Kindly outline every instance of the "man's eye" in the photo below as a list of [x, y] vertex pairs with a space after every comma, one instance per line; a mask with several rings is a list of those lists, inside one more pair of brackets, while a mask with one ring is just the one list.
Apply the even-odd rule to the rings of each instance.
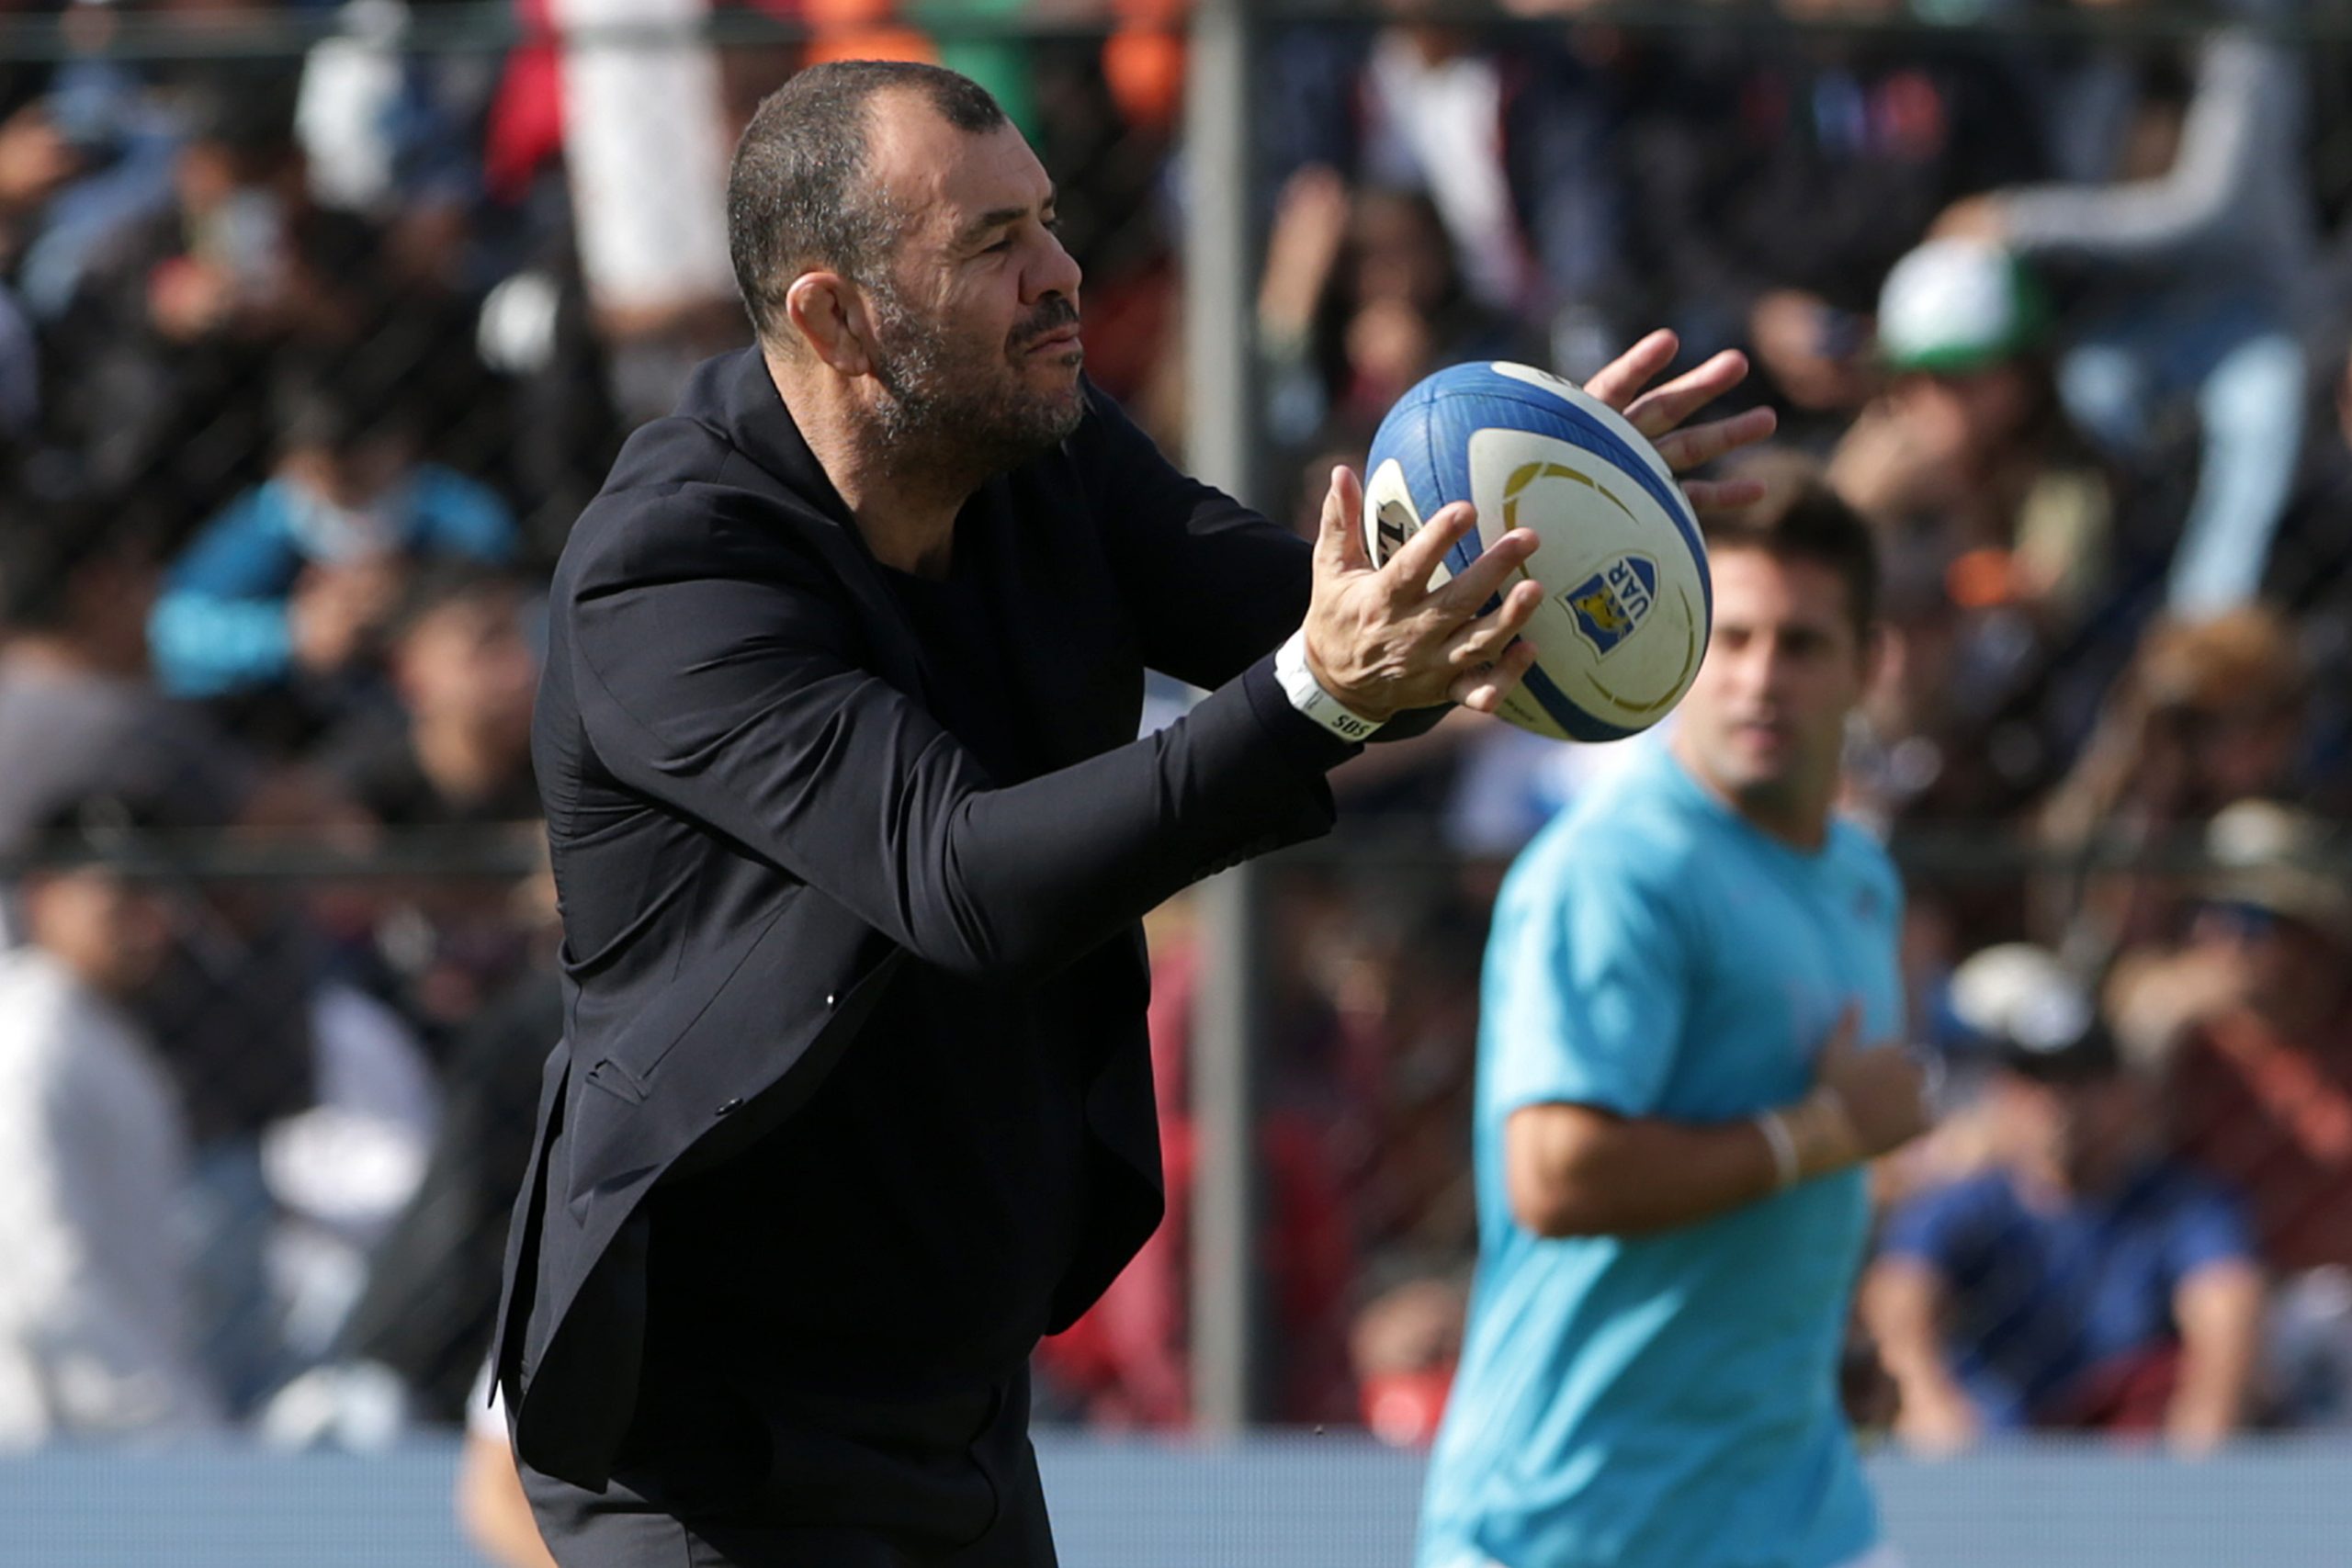
[[1012, 248], [1013, 241], [1010, 235], [986, 247], [983, 254], [996, 254], [1008, 252]]

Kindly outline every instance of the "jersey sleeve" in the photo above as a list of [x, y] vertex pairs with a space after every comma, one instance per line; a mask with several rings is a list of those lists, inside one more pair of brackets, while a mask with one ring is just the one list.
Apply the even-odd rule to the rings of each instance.
[[1982, 1227], [1973, 1223], [1979, 1206], [1971, 1189], [1964, 1184], [1933, 1188], [1895, 1207], [1886, 1222], [1878, 1248], [1880, 1257], [1902, 1259], [1927, 1266], [1949, 1280], [1966, 1272], [1967, 1236]]
[[1492, 1035], [1487, 1107], [1500, 1117], [1536, 1102], [1577, 1103], [1628, 1116], [1655, 1114], [1669, 1078], [1688, 1006], [1691, 946], [1664, 876], [1627, 874], [1622, 857], [1613, 854], [1561, 852], [1535, 863], [1507, 897], [1489, 952], [1487, 998]]
[[2168, 1229], [2166, 1240], [2167, 1270], [2176, 1285], [2215, 1265], [2254, 1260], [2256, 1248], [2242, 1203], [2233, 1190], [2199, 1181], [2183, 1199]]

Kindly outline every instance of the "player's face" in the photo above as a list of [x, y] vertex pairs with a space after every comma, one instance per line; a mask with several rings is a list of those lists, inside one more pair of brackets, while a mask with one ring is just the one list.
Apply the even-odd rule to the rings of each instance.
[[990, 467], [1008, 466], [1069, 436], [1083, 412], [1079, 313], [1080, 268], [1056, 236], [1055, 188], [1019, 131], [1009, 124], [978, 135], [959, 130], [925, 107], [902, 98], [897, 111], [877, 117], [871, 170], [909, 220], [888, 280], [875, 290], [876, 358], [886, 432], [899, 437], [963, 447]]
[[1852, 621], [1845, 581], [1834, 568], [1744, 547], [1718, 551], [1709, 559], [1714, 595], [1714, 630], [1700, 672], [1679, 711], [1677, 748], [1710, 784], [1736, 803], [1770, 810], [1802, 809], [1815, 799], [1825, 807], [1836, 785], [1847, 716], [1862, 695], [1867, 671], [1863, 641]]

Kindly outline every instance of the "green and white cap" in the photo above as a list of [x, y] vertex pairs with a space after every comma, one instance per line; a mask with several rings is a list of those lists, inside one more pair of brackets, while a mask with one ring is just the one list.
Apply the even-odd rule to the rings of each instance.
[[1964, 373], [2003, 363], [2041, 347], [2051, 322], [2046, 298], [2029, 270], [2003, 247], [1977, 240], [1949, 239], [1928, 242], [1905, 255], [1890, 272], [1881, 291], [1877, 324], [1879, 352], [1883, 362], [1895, 370]]

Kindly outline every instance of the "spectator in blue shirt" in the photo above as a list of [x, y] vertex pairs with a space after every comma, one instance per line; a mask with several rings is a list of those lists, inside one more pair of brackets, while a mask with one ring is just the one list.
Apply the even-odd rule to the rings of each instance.
[[2004, 948], [1980, 954], [1954, 975], [1954, 1008], [1979, 1034], [1996, 1062], [1987, 1089], [1996, 1158], [1984, 1172], [1918, 1196], [1894, 1212], [1863, 1290], [1863, 1313], [1901, 1393], [1897, 1435], [1929, 1450], [1962, 1447], [1984, 1433], [2025, 1428], [2156, 1430], [2191, 1450], [2214, 1445], [2242, 1426], [2257, 1357], [2265, 1293], [2247, 1226], [2233, 1197], [2166, 1154], [2150, 1076], [2120, 1055], [2081, 988], [2038, 950]]
[[161, 682], [174, 696], [225, 697], [305, 679], [334, 682], [360, 663], [399, 597], [404, 575], [417, 562], [455, 558], [503, 563], [516, 550], [516, 530], [511, 513], [491, 491], [447, 469], [419, 460], [415, 426], [391, 389], [311, 365], [286, 378], [278, 400], [279, 454], [271, 479], [240, 497], [211, 521], [173, 569], [153, 619], [152, 640]]

